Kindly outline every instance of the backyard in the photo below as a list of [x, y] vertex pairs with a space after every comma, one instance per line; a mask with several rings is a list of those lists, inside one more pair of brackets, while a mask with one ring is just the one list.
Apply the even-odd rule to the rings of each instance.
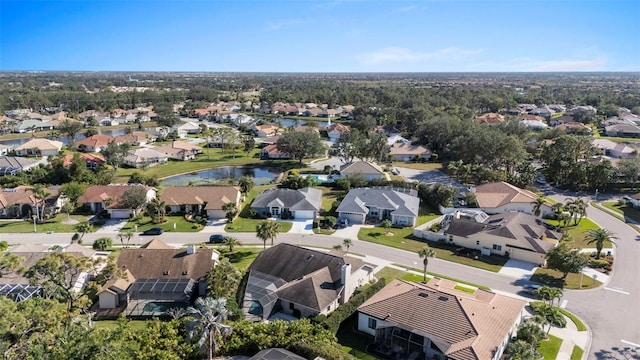
[[[251, 205], [256, 196], [257, 196], [266, 190], [275, 188], [275, 185], [263, 185], [261, 186], [255, 186], [247, 195], [243, 203], [241, 211], [231, 224], [227, 224], [225, 228], [226, 232], [256, 232], [256, 226], [266, 219], [257, 219], [251, 218]], [[292, 224], [291, 222], [280, 222], [280, 231], [282, 234], [291, 230]]]

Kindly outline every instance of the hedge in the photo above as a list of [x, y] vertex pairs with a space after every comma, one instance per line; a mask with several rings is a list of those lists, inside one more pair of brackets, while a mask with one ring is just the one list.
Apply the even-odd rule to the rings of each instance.
[[316, 317], [315, 321], [319, 322], [326, 328], [335, 334], [338, 330], [342, 322], [348, 318], [356, 312], [357, 308], [361, 305], [386, 285], [386, 281], [383, 277], [375, 283], [370, 285], [364, 286], [356, 291], [349, 301], [341, 305], [327, 317], [322, 316]]

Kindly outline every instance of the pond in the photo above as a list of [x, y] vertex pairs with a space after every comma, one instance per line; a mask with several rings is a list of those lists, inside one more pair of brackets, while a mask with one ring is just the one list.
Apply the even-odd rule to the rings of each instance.
[[[3, 144], [13, 148], [17, 147], [33, 139], [31, 136], [28, 137], [13, 139], [0, 140], [0, 144]], [[118, 129], [102, 130], [101, 133], [102, 134], [114, 137], [117, 136], [123, 135], [127, 132], [125, 128], [120, 128]], [[69, 145], [70, 141], [69, 137], [64, 135], [56, 138], [51, 138], [46, 134], [40, 135], [39, 133], [38, 137], [44, 137], [53, 140], [61, 141], [65, 145]], [[75, 142], [83, 139], [86, 137], [83, 132], [76, 135]]]
[[237, 181], [243, 176], [249, 176], [254, 178], [254, 185], [260, 185], [269, 184], [277, 178], [282, 173], [278, 169], [262, 167], [225, 166], [201, 171], [196, 173], [177, 175], [166, 178], [162, 181], [163, 186], [182, 186], [191, 185], [218, 184], [229, 184], [230, 179]]
[[[284, 118], [273, 122], [277, 123], [279, 122], [281, 126], [285, 128], [292, 127], [302, 126], [306, 124], [307, 122], [306, 120], [296, 119]], [[323, 121], [317, 120], [319, 121], [316, 121], [317, 126], [319, 129], [323, 129], [327, 127], [328, 123], [327, 121]]]

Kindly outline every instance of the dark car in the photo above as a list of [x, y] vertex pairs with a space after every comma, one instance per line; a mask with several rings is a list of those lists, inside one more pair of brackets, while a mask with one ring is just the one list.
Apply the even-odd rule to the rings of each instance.
[[143, 232], [142, 231], [142, 235], [160, 235], [163, 233], [163, 229], [159, 228], [151, 228], [147, 230]]
[[220, 234], [212, 234], [209, 239], [209, 243], [223, 243], [227, 238], [227, 236]]
[[523, 291], [526, 293], [530, 295], [535, 296], [534, 292], [542, 287], [542, 285], [535, 284], [531, 284], [529, 285], [525, 285]]

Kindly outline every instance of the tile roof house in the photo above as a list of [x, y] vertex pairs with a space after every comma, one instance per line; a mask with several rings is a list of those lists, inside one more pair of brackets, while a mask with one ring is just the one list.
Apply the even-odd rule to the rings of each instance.
[[35, 138], [15, 148], [16, 156], [57, 156], [62, 148], [64, 144], [59, 141], [50, 140], [42, 138]]
[[105, 158], [101, 155], [96, 153], [66, 153], [62, 159], [63, 161], [63, 166], [66, 167], [70, 166], [72, 164], [74, 156], [77, 154], [82, 159], [85, 164], [86, 168], [95, 171], [98, 167], [102, 165], [106, 162]]
[[184, 123], [178, 124], [173, 126], [172, 129], [177, 132], [177, 133], [180, 138], [184, 138], [188, 136], [186, 135], [193, 134], [197, 134], [201, 132], [202, 132], [202, 128], [198, 124], [191, 122], [186, 122]]
[[390, 219], [394, 225], [401, 226], [415, 226], [419, 211], [419, 200], [416, 190], [383, 188], [356, 188], [349, 191], [336, 210], [340, 219], [348, 219], [351, 223], [358, 224], [364, 224], [366, 219], [376, 222], [386, 219]]
[[[41, 212], [43, 204], [41, 200], [36, 199], [33, 192], [33, 188], [29, 186], [20, 186], [13, 188], [8, 188], [0, 189], [0, 218], [26, 218], [36, 214], [36, 204]], [[45, 215], [56, 215], [62, 207], [67, 202], [67, 198], [61, 194], [58, 187], [50, 187], [45, 190], [49, 194], [44, 201], [45, 211]]]
[[159, 197], [171, 209], [170, 213], [189, 213], [199, 215], [206, 215], [210, 219], [224, 219], [227, 212], [223, 210], [223, 206], [228, 203], [234, 203], [239, 210], [241, 196], [240, 191], [237, 187], [231, 186], [206, 186], [171, 186], [163, 188]]
[[96, 185], [88, 187], [84, 194], [78, 199], [78, 203], [82, 204], [88, 208], [93, 212], [97, 214], [104, 210], [109, 214], [111, 219], [125, 219], [138, 213], [141, 209], [132, 209], [124, 208], [121, 202], [126, 191], [130, 189], [137, 188], [143, 189], [146, 194], [146, 198], [147, 202], [155, 198], [157, 190], [152, 187], [139, 184], [112, 184], [108, 185]]
[[569, 115], [561, 115], [563, 116], [553, 118], [549, 120], [549, 125], [554, 126], [572, 122], [576, 122], [573, 116]]
[[490, 215], [482, 224], [471, 220], [453, 218], [444, 232], [452, 244], [481, 251], [485, 255], [493, 254], [510, 256], [509, 258], [525, 261], [543, 266], [546, 262], [546, 254], [557, 245], [561, 238], [561, 234], [551, 230], [537, 216], [516, 212]]
[[243, 310], [247, 319], [257, 321], [267, 320], [279, 317], [278, 312], [297, 318], [314, 316], [320, 314], [328, 314], [336, 309], [338, 305], [347, 301], [358, 287], [371, 281], [373, 277], [373, 267], [356, 258], [348, 257], [341, 252], [326, 253], [289, 244], [282, 243], [261, 252], [247, 270], [249, 274], [242, 303]]
[[[179, 249], [172, 248], [158, 239], [154, 239], [140, 248], [126, 248], [121, 251], [117, 260], [117, 266], [122, 270], [127, 272], [132, 276], [127, 281], [117, 285], [113, 284], [109, 287], [104, 286], [99, 295], [101, 305], [122, 306], [126, 305], [126, 314], [130, 317], [143, 317], [162, 315], [166, 308], [156, 309], [159, 303], [168, 302], [173, 307], [187, 307], [195, 297], [204, 295], [206, 290], [206, 274], [213, 269], [220, 255], [215, 250], [204, 247], [189, 246]], [[126, 292], [126, 296], [122, 296], [121, 292]], [[116, 285], [118, 290], [113, 289]]]
[[260, 158], [263, 159], [291, 159], [291, 155], [280, 151], [277, 144], [271, 144], [264, 147], [260, 150]]
[[99, 152], [106, 148], [109, 143], [115, 139], [111, 136], [100, 134], [96, 134], [78, 141], [73, 144], [73, 148], [74, 147], [83, 152]]
[[497, 360], [501, 358], [509, 341], [516, 331], [524, 316], [525, 301], [479, 289], [472, 293], [463, 292], [454, 288], [456, 284], [451, 281], [434, 278], [425, 285], [396, 279], [370, 298], [358, 308], [358, 330], [373, 336], [375, 345], [379, 351], [388, 353], [389, 358], [420, 359], [480, 360]]
[[[495, 182], [483, 184], [471, 189], [471, 191], [475, 194], [479, 209], [489, 214], [495, 214], [509, 212], [522, 212], [534, 215], [534, 202], [538, 199], [538, 195], [528, 190], [522, 189], [506, 182]], [[545, 203], [541, 208], [541, 214], [544, 218], [544, 215], [552, 212], [550, 203]]]
[[169, 158], [166, 154], [158, 151], [153, 148], [138, 148], [140, 149], [130, 150], [124, 158], [124, 164], [130, 167], [137, 168], [148, 167], [167, 163]]
[[339, 123], [336, 123], [329, 125], [326, 129], [329, 138], [331, 142], [333, 142], [337, 141], [340, 137], [342, 135], [346, 133], [349, 133], [350, 131], [349, 127]]
[[384, 172], [376, 165], [372, 163], [363, 161], [356, 161], [351, 163], [342, 165], [340, 168], [340, 175], [343, 176], [356, 175], [361, 176], [367, 180], [377, 180], [386, 179]]
[[391, 160], [396, 161], [410, 161], [418, 159], [424, 160], [428, 160], [431, 158], [432, 152], [424, 146], [418, 145], [413, 145], [402, 142], [396, 142], [391, 145], [389, 149], [389, 156]]
[[258, 214], [262, 214], [268, 216], [281, 216], [284, 214], [289, 214], [296, 219], [316, 219], [321, 208], [321, 203], [322, 191], [318, 189], [308, 187], [296, 190], [290, 189], [273, 189], [267, 190], [256, 197], [251, 206]]
[[195, 158], [196, 155], [202, 153], [202, 149], [201, 147], [184, 142], [180, 141], [172, 141], [172, 143], [166, 145], [154, 147], [155, 150], [164, 153], [171, 159], [185, 161], [196, 159]]
[[280, 129], [280, 128], [274, 125], [270, 124], [265, 124], [261, 125], [256, 125], [254, 130], [255, 132], [257, 137], [262, 138], [268, 137], [276, 135]]
[[588, 126], [579, 122], [566, 122], [568, 123], [561, 124], [555, 127], [556, 128], [564, 131], [568, 133], [586, 134], [590, 134], [593, 130]]
[[606, 139], [599, 138], [592, 141], [592, 145], [599, 149], [603, 151], [605, 156], [609, 156], [615, 158], [631, 158], [636, 156], [638, 152], [636, 148], [627, 145], [623, 143], [619, 143]]
[[505, 120], [503, 115], [496, 113], [487, 113], [482, 115], [475, 118], [474, 121], [475, 124], [482, 125], [494, 126], [502, 124]]
[[156, 136], [153, 136], [149, 133], [141, 131], [135, 131], [129, 134], [120, 135], [115, 137], [114, 140], [117, 144], [128, 144], [134, 146], [142, 146], [147, 144], [156, 140]]

